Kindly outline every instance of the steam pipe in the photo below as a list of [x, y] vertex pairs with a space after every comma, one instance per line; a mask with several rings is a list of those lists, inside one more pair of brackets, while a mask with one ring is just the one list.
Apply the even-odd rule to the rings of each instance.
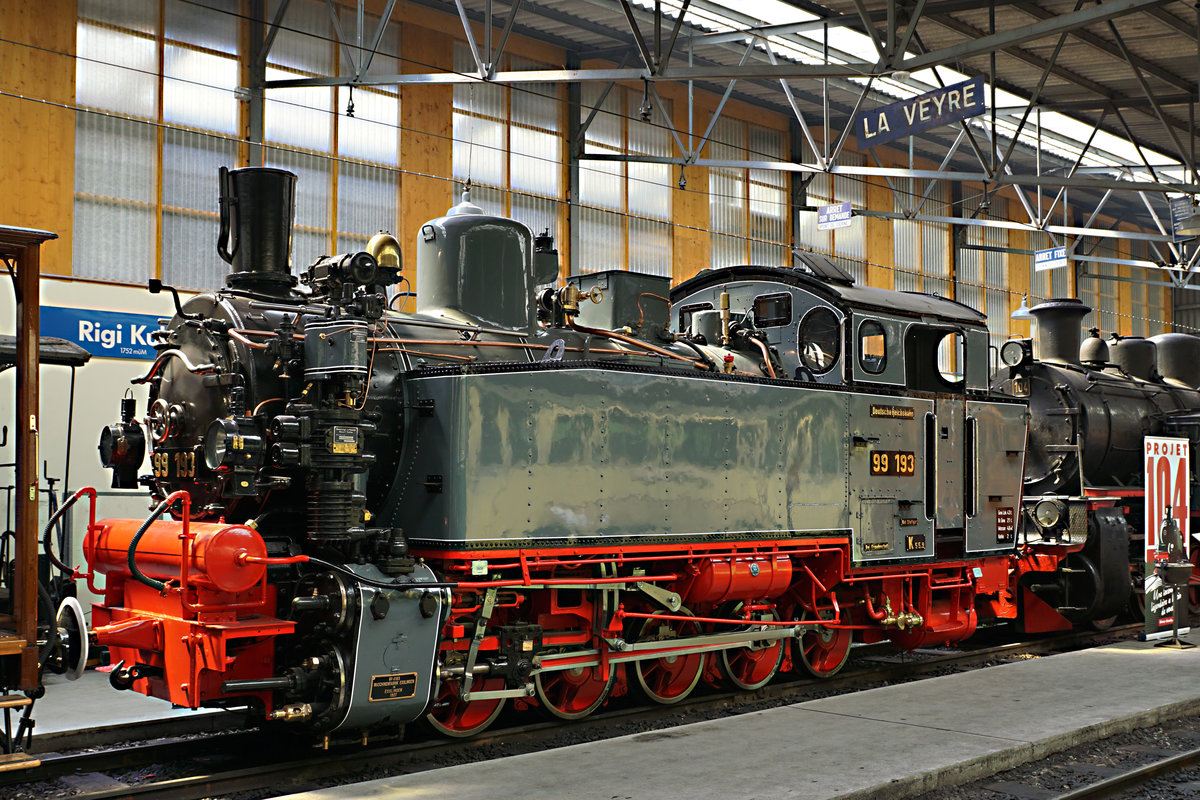
[[580, 325], [575, 320], [573, 316], [567, 316], [567, 323], [572, 330], [611, 339], [642, 348], [646, 350], [663, 356], [693, 364], [698, 369], [705, 369], [709, 368], [703, 362], [694, 360], [636, 339], [612, 332]]
[[765, 344], [753, 336], [747, 337], [759, 350], [763, 356], [767, 373], [773, 379], [777, 377], [774, 371], [769, 354], [769, 352]]

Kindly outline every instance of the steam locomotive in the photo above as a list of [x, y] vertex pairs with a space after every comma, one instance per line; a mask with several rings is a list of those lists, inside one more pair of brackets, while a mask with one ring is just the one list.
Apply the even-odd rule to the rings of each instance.
[[[1027, 631], [1059, 630], [1081, 621], [1106, 622], [1123, 610], [1128, 600], [1139, 617], [1144, 601], [1142, 573], [1146, 550], [1143, 438], [1150, 435], [1186, 438], [1193, 449], [1200, 440], [1200, 337], [1168, 332], [1151, 338], [1113, 336], [1105, 342], [1095, 327], [1081, 343], [1082, 321], [1090, 309], [1077, 299], [1057, 299], [1031, 309], [1036, 318], [1035, 337], [1007, 341], [1000, 350], [1001, 367], [993, 377], [993, 389], [1028, 400], [1031, 419], [1025, 474], [1028, 535], [1013, 576], [1023, 607], [1022, 621]], [[1162, 498], [1181, 528], [1193, 505], [1190, 497]], [[1048, 573], [1044, 561], [1059, 565]], [[1196, 608], [1195, 588], [1189, 604]]]
[[[100, 452], [117, 488], [147, 486], [155, 504], [149, 518], [92, 522], [84, 545], [95, 604], [92, 640], [110, 648], [113, 684], [189, 707], [249, 707], [261, 720], [290, 722], [330, 736], [398, 726], [422, 719], [447, 736], [469, 736], [492, 723], [506, 703], [571, 720], [634, 687], [659, 704], [677, 703], [704, 682], [755, 690], [784, 669], [829, 677], [845, 663], [852, 640], [916, 647], [962, 641], [983, 622], [1035, 615], [1041, 628], [1106, 617], [1129, 596], [1129, 526], [1073, 488], [1063, 434], [1037, 404], [1062, 395], [1052, 371], [1083, 372], [1028, 343], [990, 384], [985, 316], [950, 299], [860, 286], [829, 259], [809, 253], [798, 268], [740, 266], [706, 270], [670, 290], [667, 278], [614, 271], [575, 276], [560, 286], [553, 240], [463, 200], [417, 233], [416, 292], [407, 292], [396, 239], [380, 233], [363, 252], [320, 257], [295, 278], [288, 267], [295, 176], [277, 169], [222, 170], [218, 251], [231, 265], [225, 288], [183, 301], [156, 338], [145, 417], [123, 400], [121, 421], [102, 432]], [[1093, 446], [1088, 413], [1062, 414], [1076, 457]], [[1102, 462], [1124, 481], [1123, 440], [1114, 432]], [[1195, 393], [1153, 391], [1143, 380], [1136, 396], [1156, 405], [1167, 395], [1195, 408]], [[398, 313], [389, 306], [415, 296], [416, 313]], [[1063, 511], [1051, 525], [1042, 492]], [[1102, 384], [1115, 398], [1121, 376], [1112, 373]], [[1026, 451], [1029, 402], [1038, 411]], [[148, 438], [152, 473], [140, 476]], [[1085, 457], [1075, 473], [1099, 474]]]

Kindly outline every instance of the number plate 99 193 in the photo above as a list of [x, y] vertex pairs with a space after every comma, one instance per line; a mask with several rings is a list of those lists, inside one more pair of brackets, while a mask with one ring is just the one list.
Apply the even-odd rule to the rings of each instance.
[[910, 451], [899, 451], [875, 450], [870, 453], [871, 463], [870, 472], [872, 476], [911, 476], [915, 474], [915, 454]]

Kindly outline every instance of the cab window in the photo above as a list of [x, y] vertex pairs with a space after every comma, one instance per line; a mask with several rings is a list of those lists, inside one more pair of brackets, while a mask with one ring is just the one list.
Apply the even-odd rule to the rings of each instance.
[[886, 365], [886, 336], [883, 326], [878, 322], [870, 320], [862, 322], [859, 328], [858, 343], [859, 361], [861, 368], [872, 375], [882, 373]]
[[753, 304], [753, 312], [755, 324], [760, 328], [788, 326], [792, 320], [792, 296], [789, 292], [757, 296]]
[[800, 324], [798, 339], [800, 357], [803, 365], [815, 375], [823, 374], [833, 368], [840, 355], [840, 324], [837, 316], [832, 309], [825, 307], [817, 307], [808, 312]]

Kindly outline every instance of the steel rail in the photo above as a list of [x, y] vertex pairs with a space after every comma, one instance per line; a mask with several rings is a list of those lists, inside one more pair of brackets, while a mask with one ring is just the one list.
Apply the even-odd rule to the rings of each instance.
[[1153, 779], [1187, 769], [1200, 764], [1200, 749], [1195, 749], [1135, 768], [1123, 773], [1077, 789], [1056, 796], [1053, 800], [1096, 800], [1112, 797], [1119, 792], [1139, 787]]

